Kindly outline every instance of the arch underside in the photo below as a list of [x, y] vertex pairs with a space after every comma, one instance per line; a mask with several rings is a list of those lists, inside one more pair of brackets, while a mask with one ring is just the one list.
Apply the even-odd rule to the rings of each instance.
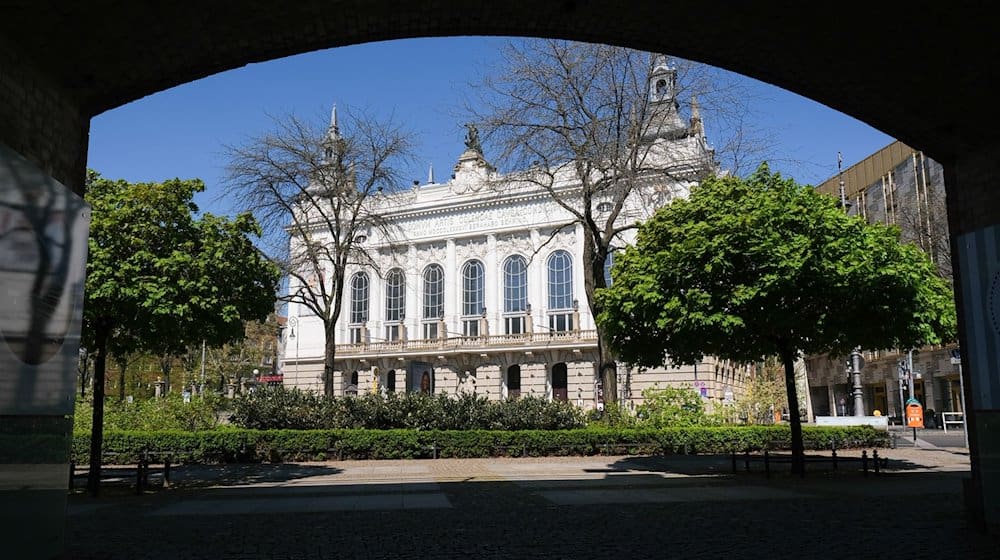
[[570, 0], [523, 2], [492, 2], [485, 0], [440, 0], [432, 3], [359, 0], [285, 2], [258, 0], [252, 2], [174, 3], [154, 8], [145, 3], [105, 3], [15, 2], [0, 19], [0, 34], [9, 48], [24, 55], [65, 91], [87, 118], [161, 90], [241, 66], [310, 51], [365, 42], [417, 37], [472, 35], [555, 37], [622, 45], [679, 56], [735, 71], [793, 91], [853, 116], [921, 150], [946, 165], [957, 154], [996, 142], [998, 109], [983, 82], [992, 82], [996, 49], [992, 20], [944, 2], [921, 6], [887, 3], [867, 4], [861, 12], [839, 7], [821, 15], [794, 2], [729, 3], [721, 14], [697, 2], [634, 1], [626, 5], [608, 0]]

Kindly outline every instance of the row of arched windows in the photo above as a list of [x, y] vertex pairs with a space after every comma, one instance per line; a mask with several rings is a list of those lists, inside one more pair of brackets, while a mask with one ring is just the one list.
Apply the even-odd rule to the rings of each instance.
[[[566, 250], [557, 250], [550, 255], [547, 261], [547, 289], [549, 310], [570, 310], [574, 306], [573, 285], [573, 264], [571, 255]], [[525, 258], [519, 255], [512, 255], [503, 262], [503, 312], [510, 315], [528, 310], [528, 264]], [[485, 267], [480, 260], [469, 260], [461, 267], [462, 313], [463, 317], [477, 317], [485, 311]], [[442, 318], [444, 311], [444, 270], [439, 264], [431, 264], [424, 269], [422, 279], [423, 284], [421, 318], [427, 320]], [[385, 280], [385, 322], [399, 322], [404, 319], [405, 303], [405, 274], [401, 268], [393, 268], [387, 274]], [[360, 324], [369, 321], [370, 299], [370, 280], [367, 272], [359, 272], [352, 277], [350, 284], [351, 295], [350, 320], [351, 324]], [[507, 333], [523, 333], [523, 318], [518, 317], [511, 321], [507, 321]], [[475, 330], [474, 325], [470, 323], [466, 330]], [[475, 335], [479, 332], [465, 332], [466, 335]]]

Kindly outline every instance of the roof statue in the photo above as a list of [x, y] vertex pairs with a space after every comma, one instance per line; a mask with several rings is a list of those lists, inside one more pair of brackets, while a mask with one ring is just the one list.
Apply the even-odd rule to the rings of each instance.
[[472, 122], [465, 125], [467, 129], [465, 140], [465, 147], [469, 150], [482, 154], [482, 147], [480, 142], [477, 128]]

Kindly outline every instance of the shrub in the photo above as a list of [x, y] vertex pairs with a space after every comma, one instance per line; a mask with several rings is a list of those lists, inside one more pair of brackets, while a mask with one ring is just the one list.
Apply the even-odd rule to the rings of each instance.
[[[224, 410], [227, 405], [226, 399], [214, 394], [195, 396], [186, 404], [178, 394], [171, 394], [159, 399], [144, 399], [131, 402], [109, 399], [105, 400], [104, 421], [104, 429], [123, 431], [172, 430], [190, 431], [211, 430], [217, 426], [219, 413]], [[74, 430], [90, 432], [92, 428], [93, 412], [92, 402], [88, 399], [76, 401], [74, 416]]]
[[697, 391], [689, 387], [677, 387], [669, 386], [661, 388], [657, 386], [646, 388], [642, 393], [644, 401], [637, 409], [637, 415], [642, 425], [656, 428], [706, 425], [710, 423], [710, 419], [705, 410], [704, 400]]
[[[732, 452], [789, 449], [790, 429], [786, 426], [728, 426], [650, 429], [505, 430], [252, 430], [225, 428], [212, 431], [107, 432], [103, 449], [110, 454], [110, 463], [135, 463], [144, 452], [150, 453], [153, 461], [161, 461], [168, 456], [174, 462], [245, 462], [319, 460], [326, 458], [371, 459], [450, 457], [536, 456], [618, 454], [715, 454]], [[886, 447], [889, 433], [866, 426], [844, 427], [810, 427], [802, 428], [806, 449], [828, 449], [835, 440], [838, 448], [861, 447]], [[78, 464], [88, 461], [89, 434], [76, 433], [73, 442], [73, 458]]]
[[382, 430], [398, 429], [429, 430], [521, 430], [530, 429], [557, 430], [584, 427], [584, 412], [570, 403], [529, 396], [501, 401], [491, 401], [484, 397], [468, 394], [454, 396], [407, 393], [370, 394], [354, 397], [324, 397], [296, 389], [279, 387], [259, 389], [236, 400], [233, 422], [242, 427], [252, 429], [347, 429], [362, 428]]

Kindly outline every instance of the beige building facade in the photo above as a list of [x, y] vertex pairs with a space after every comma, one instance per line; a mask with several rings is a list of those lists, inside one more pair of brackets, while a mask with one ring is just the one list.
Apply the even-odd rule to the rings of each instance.
[[[917, 244], [931, 257], [941, 275], [950, 279], [951, 269], [949, 234], [945, 209], [944, 173], [940, 164], [901, 142], [896, 141], [815, 187], [818, 191], [837, 197], [841, 197], [841, 183], [850, 213], [863, 215], [868, 221], [899, 225], [903, 241]], [[906, 401], [912, 396], [921, 403], [925, 411], [933, 411], [938, 418], [941, 412], [962, 412], [964, 408], [960, 378], [960, 358], [952, 359], [958, 345], [949, 345], [916, 349], [893, 349], [863, 353], [865, 364], [861, 371], [865, 412], [870, 415], [876, 409], [898, 422]], [[847, 357], [808, 356], [806, 362], [814, 416], [836, 416], [853, 415], [850, 378], [848, 378]]]

